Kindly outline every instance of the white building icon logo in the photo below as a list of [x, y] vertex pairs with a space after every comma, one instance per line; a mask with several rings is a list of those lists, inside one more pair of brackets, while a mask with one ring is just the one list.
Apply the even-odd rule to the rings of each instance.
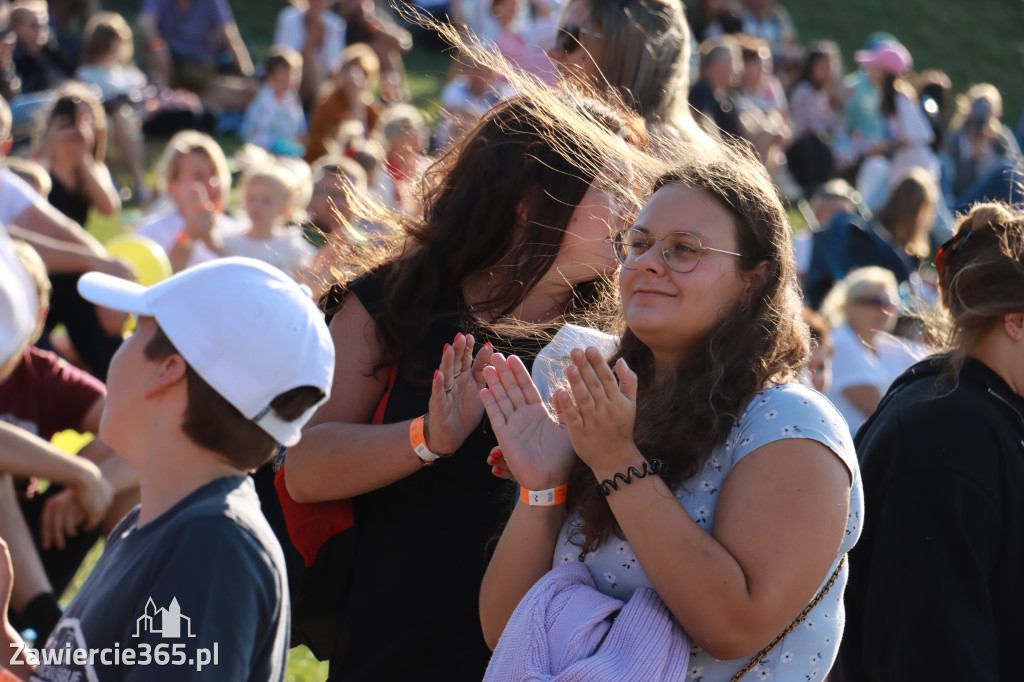
[[[178, 638], [184, 636], [191, 638], [198, 636], [191, 632], [191, 618], [182, 615], [178, 601], [174, 597], [168, 608], [157, 608], [151, 596], [145, 607], [144, 614], [137, 619], [136, 631], [132, 636], [137, 638], [144, 632], [159, 634], [164, 638]], [[182, 636], [182, 624], [183, 620], [185, 625], [184, 629], [186, 634]]]

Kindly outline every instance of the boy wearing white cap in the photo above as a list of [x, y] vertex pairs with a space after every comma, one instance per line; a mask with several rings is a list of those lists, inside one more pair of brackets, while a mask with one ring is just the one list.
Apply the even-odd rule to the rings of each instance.
[[290, 616], [284, 562], [280, 547], [262, 515], [248, 472], [269, 460], [278, 446], [297, 443], [302, 425], [330, 392], [334, 363], [333, 345], [323, 318], [305, 292], [281, 271], [252, 259], [228, 258], [194, 267], [148, 289], [98, 272], [83, 276], [78, 287], [84, 299], [138, 316], [136, 333], [123, 344], [110, 365], [107, 404], [100, 425], [100, 436], [138, 468], [142, 502], [112, 532], [104, 554], [51, 635], [32, 680], [283, 680]]

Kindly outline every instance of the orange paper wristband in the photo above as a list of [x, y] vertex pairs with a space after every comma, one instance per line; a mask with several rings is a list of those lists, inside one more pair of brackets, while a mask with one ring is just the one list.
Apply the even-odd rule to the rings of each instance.
[[410, 443], [415, 453], [424, 464], [431, 464], [441, 456], [432, 452], [427, 446], [425, 442], [424, 427], [426, 416], [422, 416], [413, 420], [410, 425]]
[[530, 506], [555, 506], [564, 503], [567, 497], [567, 483], [554, 488], [535, 491], [520, 487], [520, 501]]

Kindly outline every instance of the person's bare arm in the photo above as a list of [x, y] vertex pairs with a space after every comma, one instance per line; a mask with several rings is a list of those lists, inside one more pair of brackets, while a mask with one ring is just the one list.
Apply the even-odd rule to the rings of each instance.
[[249, 52], [239, 33], [237, 26], [234, 22], [229, 22], [222, 27], [222, 36], [225, 44], [232, 55], [234, 61], [240, 73], [244, 76], [248, 77], [253, 75], [254, 69]]
[[14, 224], [7, 227], [10, 236], [24, 241], [33, 247], [40, 256], [49, 274], [67, 274], [98, 271], [124, 278], [134, 279], [134, 271], [125, 263], [104, 253], [100, 254], [83, 245], [54, 239], [19, 227]]
[[[46, 499], [39, 521], [40, 543], [44, 549], [55, 548], [59, 550], [65, 549], [66, 538], [75, 536], [82, 530], [92, 530], [96, 524], [90, 522], [90, 516], [79, 493], [71, 488], [67, 488]], [[128, 494], [134, 490], [137, 494], [138, 480], [134, 467], [97, 437], [81, 449], [77, 457], [93, 462], [98, 466], [102, 477], [112, 490], [114, 495]], [[105, 516], [99, 523], [109, 523]]]
[[98, 162], [89, 155], [83, 161], [79, 168], [82, 185], [82, 189], [100, 213], [108, 216], [120, 211], [121, 207], [120, 195], [114, 185], [108, 168], [104, 163]]
[[337, 359], [333, 385], [345, 390], [335, 390], [328, 401], [318, 410], [304, 430], [301, 442], [287, 451], [285, 479], [290, 495], [298, 501], [309, 502], [345, 498], [377, 489], [416, 472], [423, 465], [408, 443], [409, 422], [384, 425], [367, 425], [377, 404], [386, 390], [386, 374], [372, 372], [380, 352], [372, 319], [361, 303], [352, 295], [333, 319], [330, 326]]
[[146, 58], [144, 63], [144, 67], [154, 84], [168, 86], [174, 71], [169, 50], [160, 33], [156, 17], [150, 14], [141, 14], [137, 21], [137, 27], [141, 42], [145, 49]]
[[[304, 430], [301, 442], [288, 450], [285, 467], [285, 481], [289, 492], [296, 501], [309, 502], [342, 499], [375, 490], [415, 473], [424, 465], [412, 449], [409, 436], [410, 420], [392, 424], [374, 425], [368, 423], [386, 388], [386, 371], [374, 371], [380, 351], [372, 318], [355, 296], [351, 295], [330, 323], [337, 359], [333, 384], [338, 388], [318, 411]], [[453, 453], [478, 424], [484, 412], [477, 393], [483, 384], [482, 367], [492, 355], [488, 346], [472, 357], [472, 337], [459, 336], [443, 353], [438, 373], [434, 377], [425, 433], [427, 448], [438, 454]], [[446, 386], [456, 387], [449, 393], [443, 393]], [[457, 357], [460, 369], [455, 371]]]
[[[12, 562], [8, 546], [4, 540], [0, 537], [0, 651], [7, 652], [0, 660], [0, 682], [22, 679], [27, 680], [33, 671], [35, 666], [29, 664], [24, 651], [25, 643], [18, 632], [9, 621], [8, 616], [14, 579]], [[18, 665], [14, 665], [8, 670], [5, 666], [10, 663], [18, 660]], [[17, 676], [11, 671], [18, 671]]]
[[65, 486], [74, 490], [85, 513], [87, 526], [93, 527], [101, 521], [112, 500], [113, 493], [110, 484], [105, 481], [96, 465], [86, 459], [67, 455], [49, 443], [28, 432], [0, 421], [0, 471], [16, 476], [24, 477], [37, 476]]
[[[43, 548], [64, 549], [66, 538], [76, 536], [86, 523], [87, 513], [77, 492], [70, 488], [61, 491], [46, 500], [39, 522], [40, 540]], [[103, 478], [110, 486], [115, 496], [138, 490], [138, 475], [133, 465], [115, 452], [97, 436], [82, 448], [77, 456], [96, 464]], [[83, 433], [98, 434], [100, 420], [105, 404], [105, 396], [101, 396], [90, 406], [77, 430]]]
[[105, 256], [106, 252], [102, 245], [80, 225], [66, 216], [46, 201], [41, 198], [13, 219], [12, 223], [22, 228], [55, 240], [80, 245], [92, 251], [99, 256]]
[[[492, 366], [483, 370], [488, 385], [481, 396], [501, 449], [500, 464], [527, 490], [545, 490], [565, 484], [576, 460], [566, 428], [549, 415], [525, 365], [515, 356], [506, 359], [498, 354], [492, 356]], [[522, 598], [551, 568], [557, 537], [565, 516], [565, 504], [543, 507], [517, 504], [501, 536], [482, 582], [479, 600], [481, 624], [486, 644], [493, 650], [512, 614]]]
[[481, 624], [486, 644], [493, 652], [505, 627], [519, 603], [529, 590], [551, 569], [557, 538], [565, 517], [565, 504], [548, 507], [533, 506], [517, 503], [509, 521], [503, 530], [482, 582], [479, 600]]

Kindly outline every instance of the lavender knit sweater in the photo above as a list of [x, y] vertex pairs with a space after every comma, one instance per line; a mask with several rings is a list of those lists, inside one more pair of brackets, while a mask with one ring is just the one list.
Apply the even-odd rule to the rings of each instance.
[[638, 588], [626, 604], [595, 589], [589, 570], [582, 563], [572, 562], [557, 566], [534, 585], [517, 607], [506, 627], [495, 650], [484, 678], [485, 682], [525, 681], [536, 682], [648, 682], [652, 680], [681, 681], [685, 678], [689, 657], [689, 640], [655, 592], [648, 588]]

